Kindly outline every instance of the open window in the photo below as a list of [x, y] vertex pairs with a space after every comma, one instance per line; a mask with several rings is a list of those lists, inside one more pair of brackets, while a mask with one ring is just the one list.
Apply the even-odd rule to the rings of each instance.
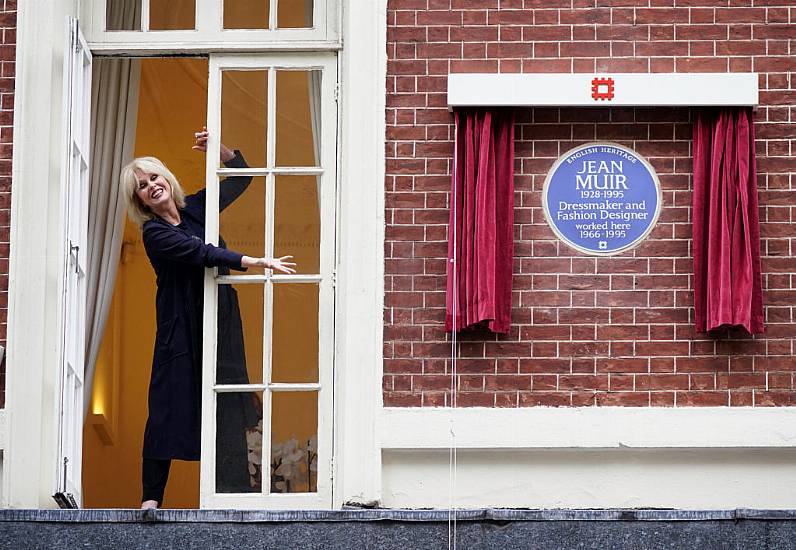
[[[221, 233], [231, 246], [248, 255], [276, 257], [293, 254], [298, 268], [295, 275], [275, 275], [270, 271], [227, 276], [207, 271], [205, 289], [201, 496], [202, 508], [314, 508], [331, 506], [332, 385], [334, 306], [334, 211], [336, 150], [335, 57], [331, 55], [285, 54], [268, 56], [211, 56], [208, 104], [209, 149], [206, 180], [208, 184], [206, 238], [217, 243]], [[229, 368], [231, 330], [225, 317], [226, 302], [236, 295], [241, 307], [243, 332], [251, 336], [246, 343], [246, 372], [240, 374]], [[250, 168], [217, 168], [219, 142], [239, 142], [238, 135], [253, 126], [258, 137], [247, 156]], [[225, 176], [253, 176], [252, 189], [225, 210], [218, 184]], [[254, 409], [247, 426], [248, 460], [237, 460], [234, 441], [239, 439], [234, 417], [240, 417], [244, 408]], [[237, 481], [244, 476], [248, 482], [241, 490]]]
[[[298, 264], [297, 275], [277, 276], [252, 270], [236, 277], [208, 273], [209, 294], [205, 300], [205, 394], [201, 471], [199, 463], [174, 461], [164, 504], [169, 507], [325, 508], [331, 506], [335, 190], [337, 145], [336, 54], [300, 54], [215, 55], [186, 58], [144, 58], [131, 61], [141, 70], [134, 106], [111, 119], [134, 118], [124, 126], [132, 143], [131, 156], [156, 154], [172, 169], [189, 195], [208, 185], [207, 240], [224, 239], [228, 247], [252, 256], [293, 254]], [[97, 362], [84, 434], [86, 507], [124, 507], [134, 505], [140, 494], [140, 456], [155, 325], [154, 313], [155, 281], [137, 228], [129, 224], [122, 231], [116, 286]], [[218, 368], [229, 363], [231, 338], [224, 314], [231, 288], [240, 307], [242, 345], [235, 376]], [[218, 182], [238, 174], [254, 177], [247, 190], [225, 210], [218, 209]], [[228, 169], [217, 165], [219, 141], [241, 150], [250, 168]], [[189, 149], [191, 134], [206, 120], [212, 137], [207, 158]], [[130, 59], [97, 58], [97, 79], [114, 65]], [[109, 103], [94, 98], [98, 111]], [[234, 415], [243, 415], [243, 421], [230, 423]]]
[[63, 337], [61, 344], [61, 361], [57, 475], [58, 485], [53, 496], [60, 506], [66, 508], [78, 508], [82, 502], [81, 472], [83, 401], [86, 321], [87, 225], [89, 190], [89, 172], [90, 134], [89, 127], [92, 57], [76, 20], [70, 18], [64, 60], [65, 119], [64, 124], [64, 163], [62, 191], [62, 205], [64, 261], [61, 297], [61, 322]]

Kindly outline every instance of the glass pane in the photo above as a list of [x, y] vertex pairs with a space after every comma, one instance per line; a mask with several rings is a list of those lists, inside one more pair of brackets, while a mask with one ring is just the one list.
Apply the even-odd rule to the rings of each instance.
[[149, 30], [182, 30], [195, 28], [195, 4], [196, 0], [150, 0], [150, 11]]
[[263, 345], [264, 285], [259, 283], [233, 285], [225, 284], [218, 284], [217, 374], [217, 384], [262, 384]]
[[271, 493], [300, 493], [317, 491], [317, 439], [318, 397], [317, 392], [272, 392], [271, 470]]
[[248, 493], [261, 492], [262, 445], [263, 438], [262, 405], [262, 392], [237, 392], [233, 393], [217, 393], [216, 430], [216, 493]]
[[274, 257], [292, 255], [296, 264], [297, 273], [316, 274], [320, 272], [320, 188], [321, 176], [275, 176], [274, 230]]
[[319, 286], [311, 283], [301, 284], [274, 283], [273, 288], [272, 376], [272, 383], [305, 383], [318, 381], [318, 310], [319, 304], [318, 298]]
[[[269, 0], [224, 0], [223, 21], [223, 28], [228, 29], [267, 29], [269, 26], [269, 16], [270, 4]], [[288, 4], [297, 0], [287, 0]]]
[[[245, 177], [231, 177], [220, 181], [219, 202], [221, 209], [219, 221], [220, 234], [229, 249], [254, 257], [262, 257], [265, 253], [265, 177], [253, 177], [243, 193], [239, 193], [249, 179]], [[249, 273], [255, 273], [250, 268]]]
[[309, 28], [313, 27], [313, 0], [282, 0], [278, 3], [277, 24], [277, 28]]
[[276, 80], [276, 166], [318, 166], [320, 162], [321, 92], [321, 71], [284, 71], [277, 71]]
[[267, 105], [267, 84], [268, 72], [264, 70], [256, 71], [223, 71], [222, 76], [221, 105], [221, 141], [232, 149], [241, 149], [250, 167], [266, 167]]
[[141, 31], [141, 22], [142, 0], [106, 0], [106, 30], [111, 31], [134, 30]]

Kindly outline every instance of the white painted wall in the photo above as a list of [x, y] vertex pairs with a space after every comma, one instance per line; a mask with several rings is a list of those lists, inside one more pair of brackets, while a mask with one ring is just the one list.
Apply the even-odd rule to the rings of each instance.
[[[796, 508], [796, 411], [792, 408], [634, 408], [630, 407], [540, 408], [518, 409], [382, 409], [378, 423], [383, 459], [381, 505], [388, 507], [476, 508], [481, 507], [563, 508], [655, 507], [688, 509], [775, 508]], [[456, 446], [456, 499], [450, 500], [450, 446]]]
[[10, 507], [55, 507], [51, 495], [55, 487], [56, 421], [57, 412], [58, 346], [59, 337], [57, 304], [62, 249], [59, 242], [62, 120], [62, 69], [67, 15], [76, 13], [77, 2], [72, 0], [39, 0], [19, 3], [18, 14], [13, 176], [9, 272], [8, 340], [6, 404], [7, 424], [7, 451], [4, 455], [3, 474], [3, 492]]
[[791, 509], [796, 507], [796, 449], [655, 449], [459, 450], [455, 499], [449, 499], [449, 452], [441, 449], [409, 451], [405, 450], [385, 451], [383, 457], [383, 507], [473, 508], [486, 507], [554, 508], [623, 508], [654, 507], [688, 509], [719, 509], [748, 508]]
[[438, 449], [452, 447], [471, 449], [529, 449], [670, 448], [796, 448], [796, 408], [734, 407], [643, 408], [639, 407], [592, 407], [570, 408], [534, 407], [513, 409], [501, 408], [385, 408], [381, 410], [378, 425], [381, 449]]
[[386, 0], [352, 0], [343, 3], [343, 31], [345, 46], [341, 54], [340, 137], [340, 176], [338, 184], [338, 231], [336, 327], [335, 392], [336, 421], [335, 444], [334, 506], [338, 507], [347, 502], [365, 503], [379, 500], [381, 457], [376, 442], [376, 418], [381, 406], [384, 274], [384, 168], [386, 73]]

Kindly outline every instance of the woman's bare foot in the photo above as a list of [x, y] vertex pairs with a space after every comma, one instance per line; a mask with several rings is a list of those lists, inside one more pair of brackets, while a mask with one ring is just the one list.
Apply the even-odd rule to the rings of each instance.
[[155, 500], [149, 500], [142, 502], [141, 507], [142, 510], [155, 509], [159, 508], [158, 507], [158, 502]]

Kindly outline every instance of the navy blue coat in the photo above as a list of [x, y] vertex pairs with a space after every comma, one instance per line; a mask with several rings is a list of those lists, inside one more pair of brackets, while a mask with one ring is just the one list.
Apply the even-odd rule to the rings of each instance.
[[[227, 249], [221, 237], [217, 246], [205, 243], [205, 189], [186, 198], [186, 206], [180, 210], [181, 223], [175, 226], [156, 216], [143, 224], [143, 242], [157, 279], [156, 309], [157, 327], [148, 400], [149, 414], [144, 435], [143, 458], [198, 460], [200, 455], [201, 380], [203, 326], [203, 293], [205, 268], [218, 267], [221, 274], [228, 274], [230, 269], [241, 269], [242, 254]], [[228, 383], [248, 383], [239, 308], [235, 290], [229, 285], [219, 285], [218, 311], [219, 347], [217, 354], [218, 381]], [[238, 479], [242, 485], [247, 480], [246, 465], [245, 428], [258, 422], [250, 394], [228, 394], [218, 401], [220, 414], [228, 416], [227, 420], [220, 419], [218, 445], [231, 434], [234, 440]], [[231, 177], [222, 181], [220, 187], [220, 207], [221, 211], [242, 194], [251, 182], [252, 177]], [[236, 156], [225, 164], [229, 167], [247, 167], [244, 158], [236, 150]]]

